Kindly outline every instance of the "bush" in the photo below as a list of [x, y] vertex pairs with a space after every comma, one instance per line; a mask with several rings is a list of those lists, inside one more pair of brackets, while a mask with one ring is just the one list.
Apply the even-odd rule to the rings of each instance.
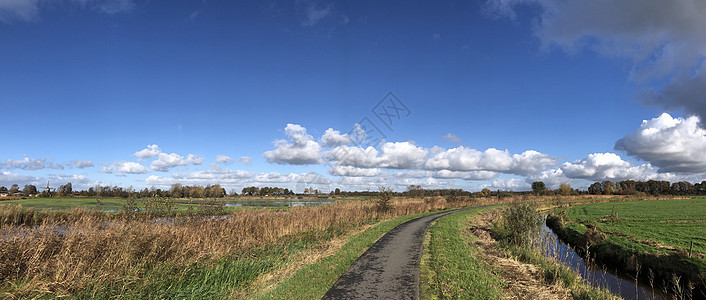
[[538, 213], [534, 207], [526, 203], [522, 203], [511, 207], [505, 211], [503, 221], [503, 230], [502, 235], [506, 240], [515, 245], [524, 246], [529, 244], [532, 237], [539, 233], [543, 220], [542, 216]]
[[383, 212], [387, 211], [391, 209], [391, 201], [393, 193], [393, 191], [390, 187], [384, 186], [380, 186], [378, 189], [378, 196], [376, 202], [376, 206], [377, 210]]

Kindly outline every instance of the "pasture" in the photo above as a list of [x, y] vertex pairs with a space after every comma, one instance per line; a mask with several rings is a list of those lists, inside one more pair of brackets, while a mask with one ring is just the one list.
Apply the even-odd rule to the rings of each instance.
[[618, 202], [590, 204], [572, 207], [566, 210], [567, 221], [596, 226], [605, 233], [627, 237], [627, 241], [640, 242], [647, 245], [656, 246], [652, 251], [665, 252], [672, 248], [688, 251], [693, 241], [693, 253], [706, 253], [706, 197], [697, 197], [690, 199]]

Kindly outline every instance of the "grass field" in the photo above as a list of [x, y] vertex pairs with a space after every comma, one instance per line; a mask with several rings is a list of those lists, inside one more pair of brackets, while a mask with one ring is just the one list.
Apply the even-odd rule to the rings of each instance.
[[597, 262], [619, 270], [623, 273], [635, 277], [639, 277], [647, 283], [650, 279], [648, 274], [653, 272], [655, 284], [672, 295], [685, 295], [689, 293], [706, 297], [706, 197], [695, 197], [690, 199], [650, 200], [586, 204], [573, 206], [557, 212], [546, 221], [564, 241], [578, 246], [580, 251], [585, 253], [587, 249]]
[[[566, 210], [567, 220], [577, 222], [583, 225], [590, 224], [598, 227], [604, 232], [618, 233], [635, 240], [649, 242], [655, 242], [663, 246], [672, 247], [688, 251], [693, 241], [693, 252], [706, 253], [706, 198], [701, 197], [692, 199], [676, 200], [641, 201], [602, 203], [576, 206]], [[667, 248], [655, 248], [654, 251], [662, 252], [667, 251]]]

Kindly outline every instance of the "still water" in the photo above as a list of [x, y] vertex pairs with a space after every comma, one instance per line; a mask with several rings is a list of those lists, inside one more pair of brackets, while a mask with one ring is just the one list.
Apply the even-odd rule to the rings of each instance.
[[319, 199], [283, 199], [281, 200], [239, 200], [227, 201], [225, 205], [230, 207], [235, 206], [245, 206], [268, 207], [290, 207], [307, 206], [311, 206], [329, 204], [334, 202], [333, 200]]
[[565, 265], [568, 266], [577, 272], [588, 282], [592, 285], [598, 287], [606, 288], [614, 294], [618, 295], [624, 299], [672, 299], [656, 287], [654, 289], [649, 285], [641, 283], [635, 284], [634, 277], [632, 278], [628, 275], [624, 275], [607, 266], [599, 265], [593, 262], [588, 262], [579, 255], [569, 246], [565, 242], [560, 241], [558, 237], [545, 223], [542, 228], [544, 245], [543, 253], [545, 256], [555, 258]]

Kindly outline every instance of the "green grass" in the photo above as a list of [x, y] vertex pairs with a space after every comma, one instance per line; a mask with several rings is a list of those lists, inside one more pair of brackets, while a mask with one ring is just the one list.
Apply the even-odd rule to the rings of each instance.
[[[688, 251], [693, 240], [693, 252], [706, 253], [706, 205], [706, 199], [701, 197], [692, 199], [676, 200], [657, 200], [591, 204], [573, 207], [566, 210], [567, 220], [597, 226], [604, 231], [615, 232], [626, 235], [631, 238], [641, 241], [653, 241], [665, 246], [670, 246]], [[605, 219], [612, 215], [618, 218]], [[665, 252], [659, 249], [654, 249], [655, 252]]]
[[470, 210], [448, 215], [437, 220], [429, 229], [427, 236], [428, 243], [425, 247], [425, 252], [422, 262], [422, 286], [421, 290], [422, 298], [429, 299], [449, 298], [454, 299], [501, 299], [501, 292], [500, 288], [502, 284], [493, 274], [482, 261], [478, 260], [474, 254], [481, 250], [469, 245], [475, 238], [471, 235], [464, 232], [469, 217], [480, 212], [482, 210]]
[[569, 220], [595, 220], [611, 216], [611, 211], [621, 219], [635, 220], [640, 221], [666, 221], [689, 220], [706, 220], [706, 197], [696, 197], [691, 199], [665, 200], [651, 200], [620, 202], [610, 202], [582, 205], [570, 208], [566, 210], [566, 214]]
[[[635, 272], [636, 264], [640, 265], [644, 275], [646, 270], [650, 269], [655, 273], [656, 281], [669, 283], [673, 275], [680, 276], [683, 283], [690, 282], [696, 285], [697, 289], [706, 289], [703, 279], [706, 274], [706, 260], [698, 255], [706, 252], [706, 197], [695, 197], [691, 199], [667, 200], [650, 200], [579, 205], [565, 210], [563, 225], [553, 229], [566, 241], [581, 247], [590, 243], [590, 250], [599, 263], [616, 267], [626, 272]], [[689, 258], [688, 253], [693, 241], [693, 255]], [[594, 225], [598, 231], [588, 229]]]
[[345, 245], [333, 255], [325, 258], [315, 263], [308, 265], [301, 269], [293, 276], [285, 279], [273, 290], [262, 295], [258, 295], [253, 298], [260, 299], [320, 299], [336, 281], [351, 265], [360, 255], [377, 241], [381, 237], [390, 230], [407, 221], [421, 216], [431, 214], [436, 212], [424, 213], [400, 217], [382, 222], [363, 232], [354, 236], [348, 238]]

